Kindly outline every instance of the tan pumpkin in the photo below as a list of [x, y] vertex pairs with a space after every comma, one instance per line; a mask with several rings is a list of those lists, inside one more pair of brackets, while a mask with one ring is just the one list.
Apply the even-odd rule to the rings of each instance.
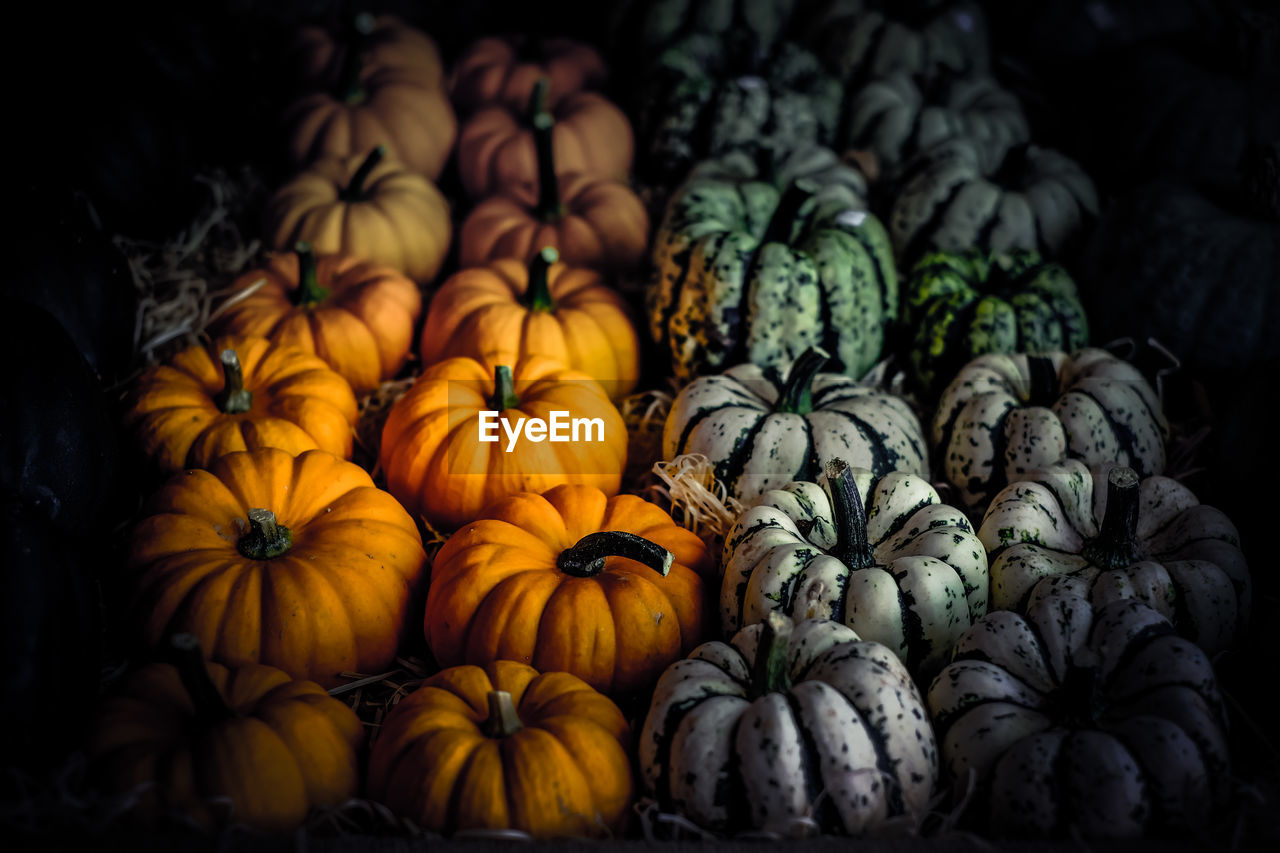
[[453, 104], [460, 113], [468, 114], [488, 106], [504, 106], [513, 110], [523, 109], [528, 103], [537, 81], [545, 77], [548, 81], [546, 100], [553, 107], [565, 96], [578, 91], [598, 89], [605, 81], [607, 71], [605, 61], [591, 45], [568, 38], [544, 37], [533, 35], [510, 34], [503, 36], [485, 36], [473, 42], [454, 63], [448, 85]]

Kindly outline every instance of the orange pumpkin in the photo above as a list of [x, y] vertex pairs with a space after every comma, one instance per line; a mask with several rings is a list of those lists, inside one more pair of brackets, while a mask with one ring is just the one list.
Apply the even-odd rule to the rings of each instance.
[[622, 830], [633, 794], [629, 727], [618, 706], [574, 676], [560, 672], [541, 673], [519, 663], [500, 661], [486, 667], [460, 666], [438, 672], [395, 706], [382, 723], [370, 757], [368, 789], [371, 797], [430, 831], [448, 835], [467, 830], [520, 830], [540, 839], [603, 834]]
[[230, 452], [273, 447], [295, 454], [317, 447], [345, 458], [351, 456], [358, 405], [349, 383], [317, 356], [295, 347], [278, 345], [262, 337], [230, 336], [215, 339], [208, 347], [194, 346], [145, 371], [133, 385], [126, 404], [124, 426], [133, 432], [143, 453], [163, 471], [171, 474], [188, 467], [208, 468], [216, 458]]
[[404, 629], [411, 594], [423, 576], [424, 553], [416, 523], [390, 495], [376, 487], [366, 470], [318, 449], [295, 456], [275, 449], [227, 454], [206, 470], [188, 470], [173, 477], [150, 501], [131, 536], [127, 565], [133, 579], [132, 620], [145, 643], [155, 647], [174, 632], [192, 632], [211, 659], [230, 665], [264, 663], [332, 688], [343, 671], [379, 672], [392, 663]]
[[203, 660], [195, 637], [179, 634], [173, 639], [174, 663], [152, 663], [135, 670], [98, 710], [88, 752], [94, 781], [113, 793], [137, 792], [131, 816], [150, 823], [168, 815], [181, 815], [209, 829], [233, 822], [270, 832], [287, 832], [301, 825], [312, 807], [337, 806], [357, 793], [365, 732], [355, 713], [313, 681], [295, 681], [279, 668], [252, 664], [231, 669]]
[[356, 394], [365, 394], [402, 369], [411, 348], [414, 328], [423, 307], [418, 285], [391, 267], [345, 255], [325, 255], [317, 258], [308, 243], [298, 243], [294, 252], [278, 253], [263, 267], [243, 273], [231, 286], [225, 309], [210, 326], [212, 332], [268, 337], [277, 343], [312, 351], [350, 382]]
[[527, 265], [513, 259], [499, 259], [484, 267], [463, 269], [449, 278], [433, 296], [422, 331], [420, 351], [424, 365], [455, 356], [487, 357], [498, 363], [512, 363], [525, 354], [543, 354], [594, 377], [616, 400], [633, 390], [639, 378], [639, 340], [623, 297], [606, 285], [598, 273], [558, 262], [558, 252], [547, 246]]
[[[522, 491], [541, 491], [562, 483], [589, 484], [616, 495], [627, 453], [627, 432], [624, 421], [603, 388], [587, 375], [544, 356], [529, 355], [512, 366], [462, 357], [451, 358], [426, 368], [407, 393], [392, 406], [381, 434], [380, 461], [389, 491], [410, 511], [440, 529], [451, 530], [476, 518], [485, 507], [500, 498]], [[550, 441], [554, 412], [561, 412], [561, 432], [570, 441]], [[538, 418], [549, 430], [533, 437], [526, 430]], [[572, 420], [594, 421], [574, 439]], [[481, 441], [482, 428], [492, 440]], [[507, 431], [519, 434], [513, 443]]]
[[484, 664], [497, 659], [517, 660], [542, 670], [568, 671], [610, 696], [632, 696], [651, 687], [664, 668], [704, 640], [705, 607], [703, 576], [710, 577], [715, 565], [703, 542], [655, 505], [631, 494], [611, 497], [589, 486], [561, 485], [542, 494], [522, 493], [503, 499], [451, 536], [435, 557], [425, 615], [425, 632], [432, 651], [440, 665]]
[[264, 231], [269, 247], [287, 252], [299, 242], [308, 242], [318, 253], [347, 255], [393, 267], [414, 281], [424, 283], [434, 278], [446, 256], [452, 235], [451, 211], [447, 200], [432, 182], [389, 157], [381, 144], [366, 155], [346, 158], [326, 157], [317, 160], [278, 189], [267, 202], [264, 214]]
[[455, 62], [449, 81], [450, 94], [456, 109], [468, 114], [486, 106], [504, 106], [514, 110], [522, 109], [527, 105], [539, 78], [547, 78], [547, 104], [554, 106], [569, 93], [597, 89], [604, 83], [607, 71], [604, 60], [591, 45], [568, 38], [548, 38], [512, 34], [500, 37], [483, 37], [472, 43]]
[[434, 40], [391, 15], [375, 16], [362, 13], [340, 41], [318, 26], [305, 27], [300, 34], [297, 65], [301, 66], [303, 94], [286, 109], [283, 120], [287, 133], [289, 155], [296, 167], [326, 156], [341, 157], [361, 156], [380, 143], [410, 169], [434, 180], [440, 176], [457, 136], [457, 121], [444, 86], [441, 58]]
[[634, 136], [629, 121], [620, 109], [601, 95], [590, 92], [576, 92], [566, 95], [550, 110], [546, 104], [548, 79], [542, 77], [535, 86], [526, 111], [493, 106], [482, 109], [464, 123], [459, 138], [456, 167], [465, 193], [472, 199], [486, 198], [512, 184], [532, 182], [536, 179], [539, 167], [535, 131], [551, 134], [556, 155], [555, 166], [561, 173], [578, 172], [588, 175], [624, 180], [632, 165], [634, 154]]

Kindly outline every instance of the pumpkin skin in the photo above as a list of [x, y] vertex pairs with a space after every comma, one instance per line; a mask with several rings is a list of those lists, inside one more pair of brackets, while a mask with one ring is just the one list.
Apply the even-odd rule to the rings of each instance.
[[1085, 599], [1060, 593], [1041, 599], [1025, 617], [1009, 611], [990, 612], [959, 640], [953, 662], [933, 680], [927, 695], [941, 750], [944, 781], [956, 785], [976, 773], [978, 795], [974, 807], [990, 835], [1104, 838], [1179, 834], [1204, 828], [1215, 806], [1224, 802], [1229, 761], [1224, 714], [1211, 663], [1199, 648], [1176, 634], [1166, 620], [1137, 600], [1113, 601], [1094, 610]]
[[[610, 495], [618, 493], [626, 458], [628, 436], [625, 424], [604, 388], [587, 375], [544, 356], [530, 355], [508, 366], [457, 356], [427, 367], [406, 394], [393, 405], [381, 433], [380, 462], [389, 490], [408, 510], [438, 529], [453, 530], [477, 518], [485, 507], [504, 496], [526, 491], [540, 492], [563, 483], [595, 486]], [[601, 419], [603, 439], [557, 444], [523, 441], [523, 447], [507, 452], [508, 443], [498, 428], [501, 443], [487, 444], [480, 441], [480, 412], [511, 410], [507, 424], [525, 417], [549, 418], [552, 411], [565, 411], [569, 418]]]
[[343, 255], [314, 256], [304, 243], [293, 252], [275, 254], [263, 267], [240, 275], [229, 289], [228, 307], [210, 326], [211, 333], [267, 337], [277, 343], [314, 352], [349, 382], [356, 395], [367, 393], [402, 369], [413, 343], [413, 331], [422, 310], [422, 296], [416, 284], [392, 267]]
[[770, 613], [779, 612], [798, 622], [808, 618], [830, 618], [848, 625], [862, 639], [883, 644], [900, 657], [911, 672], [932, 675], [948, 660], [954, 640], [987, 610], [988, 583], [987, 554], [962, 511], [945, 505], [926, 479], [896, 471], [877, 478], [865, 469], [852, 469], [837, 459], [820, 482], [794, 482], [768, 492], [740, 516], [725, 540], [721, 594], [721, 627], [727, 637], [744, 625], [760, 622]]
[[618, 706], [574, 676], [564, 672], [543, 672], [512, 661], [497, 661], [484, 667], [458, 666], [436, 673], [396, 705], [382, 722], [369, 762], [369, 796], [430, 831], [448, 835], [467, 830], [519, 830], [540, 839], [600, 835], [622, 829], [633, 793], [629, 755], [630, 729]]
[[[395, 659], [412, 593], [422, 579], [425, 556], [416, 523], [390, 495], [376, 487], [364, 469], [318, 449], [294, 456], [275, 448], [227, 454], [206, 470], [188, 470], [173, 477], [150, 501], [132, 532], [127, 560], [133, 588], [132, 619], [143, 642], [154, 647], [175, 630], [195, 634], [209, 658], [230, 665], [264, 663], [330, 688], [341, 682], [340, 672], [381, 672]], [[262, 544], [274, 524], [289, 530], [293, 545], [280, 553]], [[268, 509], [271, 519], [250, 520], [250, 510]]]
[[513, 111], [526, 108], [538, 79], [548, 79], [547, 104], [554, 105], [568, 94], [601, 88], [607, 77], [606, 63], [598, 51], [587, 43], [567, 38], [530, 36], [514, 34], [480, 37], [466, 49], [453, 65], [448, 84], [451, 99], [460, 113], [469, 114], [487, 106], [504, 106]]
[[337, 806], [357, 793], [365, 731], [353, 710], [312, 681], [294, 680], [277, 667], [253, 664], [230, 668], [202, 661], [197, 647], [177, 663], [152, 663], [135, 670], [99, 708], [90, 745], [90, 768], [106, 788], [120, 794], [146, 783], [132, 816], [150, 823], [177, 813], [209, 829], [234, 821], [267, 832], [287, 832], [300, 826], [313, 806]]
[[[349, 383], [318, 357], [298, 348], [278, 345], [260, 337], [228, 336], [213, 340], [208, 347], [196, 346], [178, 353], [166, 363], [148, 369], [136, 380], [129, 394], [123, 423], [134, 435], [141, 452], [163, 472], [174, 473], [188, 467], [207, 468], [220, 456], [231, 452], [275, 447], [293, 454], [318, 448], [348, 459], [353, 451], [353, 432], [359, 409]], [[251, 396], [248, 400], [228, 392], [238, 387]]]
[[499, 259], [483, 267], [460, 270], [443, 283], [433, 296], [421, 334], [420, 355], [425, 366], [459, 355], [509, 364], [528, 354], [544, 355], [590, 375], [616, 400], [633, 391], [640, 375], [640, 344], [625, 299], [592, 270], [571, 267], [557, 260], [558, 253], [548, 247], [526, 266], [513, 259]]
[[264, 209], [264, 233], [269, 247], [281, 251], [291, 250], [298, 242], [307, 242], [318, 253], [348, 255], [391, 266], [419, 284], [433, 280], [447, 254], [452, 234], [451, 208], [442, 193], [426, 178], [389, 158], [381, 145], [364, 155], [346, 158], [327, 157], [316, 160], [278, 189], [269, 199]]
[[762, 494], [797, 480], [813, 480], [837, 456], [880, 477], [893, 470], [928, 477], [927, 446], [919, 420], [905, 400], [839, 374], [816, 372], [828, 358], [822, 351], [810, 350], [791, 366], [785, 380], [775, 371], [748, 364], [737, 365], [719, 375], [699, 377], [681, 389], [674, 400], [663, 429], [663, 453], [666, 460], [687, 453], [702, 453], [713, 463], [715, 475], [730, 496], [749, 505]]
[[[709, 600], [704, 594], [704, 578], [711, 578], [715, 562], [698, 536], [676, 525], [666, 512], [634, 495], [609, 496], [594, 487], [564, 484], [538, 495], [529, 491], [500, 499], [450, 537], [434, 559], [423, 626], [433, 655], [444, 667], [465, 663], [483, 665], [501, 659], [521, 661], [538, 669], [570, 672], [607, 696], [631, 696], [651, 687], [663, 669], [704, 639]], [[642, 546], [604, 531], [618, 531], [648, 540]]]
[[870, 835], [895, 818], [917, 823], [922, 819], [937, 777], [937, 748], [921, 695], [901, 661], [881, 644], [862, 641], [851, 629], [830, 620], [812, 619], [795, 625], [775, 613], [766, 622], [742, 629], [727, 643], [712, 640], [665, 670], [654, 691], [639, 741], [639, 763], [645, 786], [663, 810], [676, 813], [712, 831], [727, 832], [750, 828], [792, 835], [794, 820], [816, 820], [823, 834]]
[[982, 521], [978, 535], [991, 556], [992, 606], [1022, 612], [1035, 600], [1062, 590], [1089, 600], [1097, 608], [1115, 599], [1136, 599], [1160, 613], [1183, 635], [1212, 655], [1231, 646], [1246, 623], [1251, 603], [1250, 575], [1235, 526], [1220, 510], [1201, 504], [1187, 487], [1163, 475], [1140, 479], [1134, 469], [1106, 464], [1090, 468], [1076, 459], [1029, 473], [1023, 481], [1009, 485], [996, 496]]
[[1022, 479], [1028, 472], [1077, 457], [1089, 466], [1112, 462], [1134, 468], [1144, 477], [1164, 472], [1169, 426], [1156, 393], [1136, 367], [1102, 349], [1086, 348], [1070, 354], [986, 354], [975, 359], [962, 368], [940, 398], [929, 433], [938, 458], [938, 473], [955, 486], [965, 507], [980, 514], [992, 496], [1009, 483]]

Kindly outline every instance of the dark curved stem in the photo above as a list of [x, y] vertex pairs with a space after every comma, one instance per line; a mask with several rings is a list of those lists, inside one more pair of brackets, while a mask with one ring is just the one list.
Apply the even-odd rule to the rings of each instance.
[[773, 693], [785, 693], [791, 686], [788, 668], [788, 654], [793, 625], [791, 620], [783, 614], [773, 611], [766, 617], [758, 640], [752, 675], [752, 692], [757, 697]]
[[295, 250], [299, 263], [299, 284], [295, 297], [295, 305], [302, 306], [312, 306], [323, 302], [330, 294], [329, 290], [320, 286], [317, 277], [317, 266], [315, 254], [310, 244], [304, 241], [299, 241], [295, 246]]
[[375, 26], [374, 16], [366, 12], [357, 15], [353, 21], [347, 36], [348, 42], [337, 84], [336, 95], [339, 99], [348, 104], [356, 104], [362, 102], [366, 96], [361, 79], [364, 63], [364, 55], [368, 47], [369, 38]]
[[1104, 570], [1116, 569], [1131, 565], [1140, 559], [1140, 549], [1135, 535], [1139, 510], [1139, 476], [1131, 467], [1112, 468], [1108, 476], [1108, 491], [1106, 508], [1099, 536], [1087, 542], [1081, 553], [1090, 563]]
[[555, 304], [550, 294], [547, 276], [549, 267], [558, 260], [558, 251], [553, 247], [547, 246], [535, 255], [528, 268], [528, 285], [526, 293], [526, 303], [531, 310], [549, 312], [554, 310]]
[[541, 221], [550, 222], [558, 221], [564, 213], [560, 197], [555, 167], [553, 143], [554, 116], [546, 109], [546, 96], [550, 80], [544, 77], [535, 84], [528, 106], [527, 119], [534, 136], [537, 166], [538, 196], [536, 215]]
[[362, 201], [365, 197], [365, 182], [371, 173], [386, 156], [387, 150], [385, 145], [379, 143], [369, 154], [361, 164], [346, 187], [339, 193], [342, 200], [348, 202]]
[[811, 387], [815, 375], [830, 359], [829, 354], [817, 347], [810, 347], [793, 364], [785, 380], [775, 407], [775, 412], [805, 414], [812, 411]]
[[238, 414], [247, 412], [252, 408], [253, 393], [244, 387], [242, 366], [237, 354], [233, 349], [224, 349], [219, 356], [223, 366], [225, 379], [224, 387], [216, 399], [221, 411], [227, 414]]
[[513, 375], [510, 366], [498, 364], [495, 368], [495, 393], [489, 402], [491, 409], [501, 412], [515, 408], [519, 405], [519, 400], [514, 391]]
[[180, 679], [192, 702], [198, 724], [204, 728], [234, 718], [235, 714], [228, 706], [222, 695], [211, 679], [197, 638], [189, 633], [180, 633], [172, 636], [169, 643], [173, 662], [177, 669]]
[[772, 242], [789, 243], [794, 224], [802, 207], [812, 196], [817, 189], [809, 180], [798, 180], [790, 184], [781, 197], [760, 241], [761, 246]]
[[292, 547], [292, 535], [290, 529], [278, 523], [273, 511], [261, 508], [252, 508], [248, 513], [250, 529], [238, 539], [237, 548], [244, 557], [256, 560], [266, 560], [282, 555]]
[[592, 577], [604, 570], [605, 558], [613, 556], [636, 560], [664, 576], [669, 573], [674, 557], [672, 553], [658, 544], [637, 535], [621, 531], [602, 531], [586, 535], [571, 548], [562, 551], [557, 560], [557, 568], [564, 573], [577, 577]]
[[833, 520], [837, 533], [837, 542], [831, 553], [853, 572], [876, 564], [873, 549], [868, 539], [867, 522], [864, 504], [858, 492], [853, 471], [843, 459], [832, 459], [827, 466], [828, 482], [832, 497]]
[[1040, 356], [1028, 355], [1029, 390], [1028, 404], [1032, 406], [1041, 407], [1051, 406], [1057, 397], [1058, 383], [1057, 371], [1051, 358]]
[[489, 714], [481, 726], [481, 730], [488, 738], [503, 738], [514, 734], [522, 729], [523, 725], [518, 716], [511, 694], [506, 691], [494, 690], [488, 692], [487, 699]]

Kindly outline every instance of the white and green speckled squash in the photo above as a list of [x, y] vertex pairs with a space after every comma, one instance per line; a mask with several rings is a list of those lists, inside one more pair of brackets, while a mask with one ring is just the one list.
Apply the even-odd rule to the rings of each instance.
[[757, 505], [745, 510], [725, 539], [721, 596], [721, 625], [726, 636], [777, 611], [797, 621], [809, 618], [830, 618], [848, 625], [865, 640], [878, 642], [893, 650], [913, 673], [934, 674], [949, 657], [954, 640], [988, 609], [987, 554], [963, 512], [944, 504], [926, 479], [896, 471], [879, 477], [835, 459], [820, 482], [795, 482], [764, 494]]
[[1203, 830], [1227, 793], [1229, 764], [1226, 720], [1210, 660], [1203, 651], [1181, 636], [1155, 611], [1136, 600], [1113, 601], [1095, 609], [1087, 600], [1060, 592], [1040, 599], [1024, 616], [1008, 611], [991, 611], [958, 641], [953, 661], [933, 680], [927, 695], [942, 755], [944, 785], [965, 786], [972, 774], [977, 784], [972, 807], [981, 831], [995, 837], [1126, 838]]
[[990, 555], [992, 607], [1024, 611], [1034, 600], [1062, 590], [1090, 599], [1096, 607], [1117, 599], [1136, 599], [1158, 611], [1183, 635], [1211, 654], [1230, 647], [1245, 624], [1251, 604], [1250, 575], [1235, 526], [1219, 509], [1201, 504], [1187, 487], [1167, 476], [1140, 477], [1132, 468], [1102, 464], [1092, 469], [1075, 459], [1037, 471], [1000, 491], [985, 514], [978, 535]]
[[775, 613], [766, 622], [743, 629], [729, 643], [707, 642], [667, 669], [658, 682], [642, 729], [638, 753], [643, 783], [662, 809], [680, 815], [706, 829], [727, 833], [761, 830], [795, 835], [797, 824], [829, 834], [868, 835], [890, 821], [919, 824], [928, 809], [937, 774], [936, 744], [921, 695], [904, 666], [890, 650], [874, 642], [861, 641], [851, 629], [830, 620], [808, 620], [797, 625]]
[[718, 375], [701, 377], [686, 385], [675, 397], [663, 430], [663, 453], [666, 460], [688, 452], [705, 455], [713, 465], [715, 475], [729, 496], [749, 505], [766, 492], [794, 481], [815, 480], [831, 459], [840, 458], [879, 477], [895, 470], [928, 478], [927, 446], [919, 419], [904, 399], [841, 374], [818, 372], [829, 356], [817, 348], [803, 355], [783, 373], [751, 364], [740, 364]]
[[818, 146], [805, 146], [780, 159], [761, 164], [740, 153], [702, 162], [671, 200], [653, 243], [653, 275], [645, 298], [651, 335], [670, 355], [673, 373], [681, 380], [712, 373], [744, 360], [766, 367], [791, 362], [810, 346], [822, 346], [838, 358], [843, 371], [859, 378], [881, 358], [886, 335], [898, 317], [898, 281], [887, 231], [866, 209], [863, 174], [841, 163], [832, 151]]
[[941, 395], [929, 432], [938, 475], [957, 488], [964, 507], [980, 514], [995, 493], [1030, 472], [1073, 458], [1090, 465], [1113, 463], [1133, 467], [1143, 477], [1164, 473], [1169, 426], [1156, 393], [1137, 367], [1101, 348], [1084, 348], [1073, 352], [1038, 355], [993, 353], [977, 357], [963, 367]]
[[612, 39], [621, 52], [638, 53], [640, 58], [645, 58], [690, 34], [704, 34], [728, 41], [741, 42], [745, 49], [765, 50], [784, 36], [797, 0], [618, 0], [613, 5], [611, 20]]

